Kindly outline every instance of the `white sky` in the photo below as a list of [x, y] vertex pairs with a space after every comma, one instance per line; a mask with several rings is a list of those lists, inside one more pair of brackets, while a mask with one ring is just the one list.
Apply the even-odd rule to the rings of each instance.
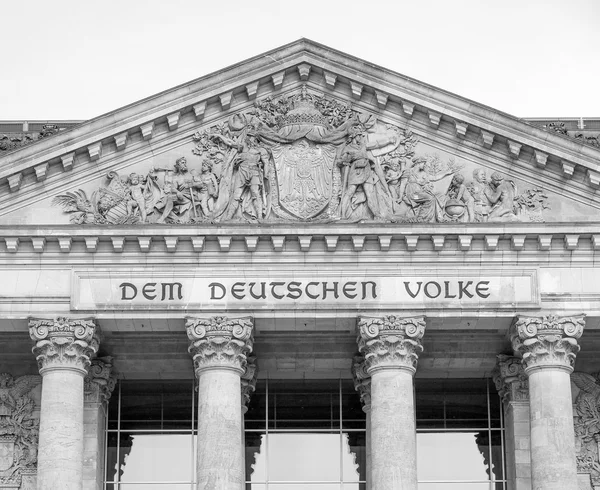
[[369, 0], [359, 1], [303, 0], [231, 0], [227, 1], [201, 0], [32, 0], [19, 2], [3, 0], [0, 10], [0, 44], [3, 54], [0, 69], [0, 119], [88, 119], [304, 37], [520, 117], [600, 117], [600, 0]]

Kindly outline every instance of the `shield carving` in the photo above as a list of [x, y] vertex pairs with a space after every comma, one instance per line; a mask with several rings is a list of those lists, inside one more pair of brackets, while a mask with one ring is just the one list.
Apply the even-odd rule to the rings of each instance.
[[308, 219], [316, 216], [326, 208], [332, 197], [333, 164], [335, 159], [335, 146], [330, 144], [314, 144], [305, 139], [301, 139], [289, 145], [276, 145], [272, 150], [277, 178], [280, 205], [288, 212], [301, 219]]
[[9, 469], [13, 466], [14, 462], [14, 455], [16, 436], [12, 435], [4, 435], [0, 437], [0, 471], [5, 471]]

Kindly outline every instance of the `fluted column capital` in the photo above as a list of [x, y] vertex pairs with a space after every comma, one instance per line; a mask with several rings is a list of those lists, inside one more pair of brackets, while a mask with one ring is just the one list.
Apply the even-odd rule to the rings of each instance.
[[95, 402], [102, 403], [109, 400], [116, 385], [116, 379], [112, 373], [112, 357], [109, 356], [105, 357], [92, 359], [87, 375], [84, 380], [84, 393], [86, 402]]
[[576, 356], [580, 349], [578, 341], [582, 334], [585, 326], [585, 319], [583, 315], [576, 316], [560, 317], [552, 315], [541, 317], [530, 317], [520, 316], [516, 318], [510, 329], [509, 334], [513, 349], [523, 360], [524, 374], [528, 375], [535, 370], [547, 368], [562, 369], [568, 372], [572, 372]]
[[252, 352], [254, 323], [252, 317], [232, 318], [221, 316], [207, 318], [186, 318], [186, 325], [187, 334], [190, 341], [189, 351], [193, 357], [197, 377], [202, 370], [219, 368], [235, 370], [240, 376], [246, 371], [248, 353]]
[[97, 352], [99, 345], [99, 329], [93, 319], [70, 319], [63, 317], [55, 319], [29, 319], [29, 330], [30, 336], [34, 343], [32, 350], [36, 357], [41, 375], [53, 370], [71, 370], [85, 376], [90, 365], [91, 359]]
[[365, 413], [369, 413], [371, 409], [371, 376], [367, 373], [365, 359], [363, 355], [355, 355], [353, 359], [351, 370], [355, 389], [358, 393]]
[[515, 356], [503, 355], [497, 355], [497, 363], [492, 373], [493, 380], [501, 400], [506, 403], [517, 401], [529, 401], [529, 389], [527, 376], [525, 374], [521, 358]]
[[369, 375], [378, 370], [385, 369], [405, 369], [415, 374], [419, 355], [423, 349], [421, 341], [425, 331], [425, 317], [400, 318], [395, 316], [384, 316], [382, 317], [359, 317], [358, 326], [358, 344], [359, 352], [365, 356], [366, 370]]
[[245, 414], [247, 412], [250, 399], [256, 388], [258, 373], [258, 367], [256, 363], [256, 356], [252, 355], [248, 355], [247, 358], [246, 368], [241, 377], [242, 412]]

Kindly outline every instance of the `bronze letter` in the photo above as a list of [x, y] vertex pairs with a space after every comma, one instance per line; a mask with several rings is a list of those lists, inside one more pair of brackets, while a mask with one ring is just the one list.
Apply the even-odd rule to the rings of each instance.
[[299, 287], [303, 284], [300, 282], [293, 281], [289, 283], [287, 287], [288, 291], [287, 297], [288, 297], [294, 300], [299, 299], [302, 295], [302, 291]]
[[152, 294], [156, 292], [155, 286], [156, 288], [156, 283], [148, 283], [143, 286], [142, 291], [144, 297], [149, 300], [154, 300], [157, 296], [156, 294]]
[[322, 300], [326, 300], [327, 292], [332, 292], [336, 300], [339, 296], [338, 291], [338, 282], [333, 282], [333, 288], [329, 288], [327, 287], [327, 283], [326, 281], [322, 283], [323, 285], [323, 295]]
[[161, 283], [162, 288], [162, 292], [161, 301], [165, 300], [166, 296], [167, 288], [169, 292], [168, 300], [174, 300], [175, 288], [177, 286], [177, 295], [179, 300], [183, 299], [182, 298], [182, 284], [178, 282], [173, 283]]
[[491, 293], [486, 293], [489, 289], [489, 285], [490, 281], [480, 281], [476, 286], [476, 294], [482, 298], [487, 298], [489, 297]]
[[251, 282], [250, 284], [249, 282], [249, 291], [251, 296], [255, 299], [266, 299], [265, 284], [266, 286], [265, 282], [261, 282], [261, 291], [260, 295], [256, 295], [253, 291], [253, 288], [256, 283], [255, 282]]
[[[427, 297], [434, 299], [438, 297], [441, 293], [442, 289], [440, 285], [436, 282], [434, 281], [430, 281], [425, 284], [424, 288], [424, 292]], [[433, 295], [429, 293], [429, 287], [430, 285], [434, 285], [437, 289], [437, 294]]]
[[[246, 282], [235, 282], [231, 288], [231, 293], [236, 299], [241, 300], [245, 297], [244, 289], [245, 283]], [[237, 289], [241, 287], [242, 289]]]
[[418, 288], [415, 294], [414, 292], [414, 295], [410, 288], [410, 282], [404, 282], [405, 288], [408, 293], [412, 298], [416, 298], [420, 291], [421, 290], [422, 282], [417, 282]]
[[[135, 298], [137, 294], [137, 290], [136, 286], [131, 283], [124, 282], [119, 285], [121, 289], [122, 295], [121, 300], [125, 300], [129, 301], [134, 299]], [[131, 288], [132, 290], [132, 295], [131, 297], [127, 297], [127, 292], [126, 288]]]
[[[220, 283], [212, 282], [214, 283], [209, 284], [209, 288], [211, 288], [211, 295], [210, 299], [213, 300], [218, 300], [223, 299], [226, 293], [226, 288]], [[220, 288], [221, 296], [216, 298], [215, 293], [215, 288]]]
[[465, 285], [463, 287], [463, 283], [464, 282], [460, 281], [458, 282], [459, 288], [459, 299], [463, 298], [463, 294], [470, 298], [474, 298], [472, 297], [475, 296], [466, 289], [474, 283], [471, 281], [467, 281]]
[[318, 294], [311, 294], [309, 291], [309, 287], [318, 285], [320, 283], [316, 282], [309, 282], [306, 286], [305, 291], [307, 296], [311, 299], [316, 299], [318, 298]]
[[362, 297], [363, 301], [366, 297], [366, 292], [368, 283], [369, 284], [371, 284], [371, 295], [373, 299], [377, 298], [376, 286], [377, 286], [375, 282], [373, 281], [367, 281], [365, 282], [361, 282], [362, 288]]
[[279, 286], [284, 286], [285, 284], [285, 282], [272, 282], [270, 283], [271, 289], [271, 295], [276, 299], [281, 299], [285, 296], [283, 295], [278, 294], [275, 292], [275, 288]]
[[357, 282], [348, 282], [344, 284], [343, 289], [342, 288], [343, 293], [347, 298], [352, 299], [356, 298], [357, 294], [355, 293], [356, 289]]

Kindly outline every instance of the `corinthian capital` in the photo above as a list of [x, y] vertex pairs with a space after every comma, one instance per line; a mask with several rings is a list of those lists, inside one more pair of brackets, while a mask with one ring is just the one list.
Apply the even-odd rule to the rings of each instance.
[[235, 370], [241, 375], [245, 372], [247, 364], [247, 356], [253, 349], [253, 319], [249, 317], [239, 318], [213, 317], [211, 318], [187, 318], [186, 323], [187, 334], [190, 341], [189, 351], [192, 355], [197, 376], [203, 369], [218, 368], [227, 368]]
[[367, 371], [364, 356], [360, 355], [355, 355], [353, 359], [352, 368], [351, 368], [355, 389], [358, 393], [365, 413], [369, 412], [371, 408], [371, 378]]
[[492, 373], [493, 379], [497, 390], [502, 402], [525, 401], [529, 399], [528, 379], [524, 372], [521, 358], [514, 356], [502, 355], [498, 355], [496, 366]]
[[40, 374], [53, 370], [74, 370], [83, 375], [87, 374], [87, 369], [99, 346], [99, 331], [93, 319], [69, 319], [61, 317], [54, 320], [42, 319], [29, 319], [29, 330], [30, 336], [35, 343], [32, 349], [38, 363]]
[[247, 362], [245, 371], [241, 377], [241, 385], [242, 405], [244, 414], [247, 411], [251, 396], [254, 392], [256, 388], [258, 369], [256, 362], [256, 356], [250, 355], [247, 358]]
[[421, 341], [425, 330], [425, 317], [405, 318], [400, 318], [393, 316], [375, 318], [367, 317], [360, 317], [358, 324], [358, 345], [360, 353], [364, 355], [366, 367], [366, 372], [370, 375], [376, 370], [390, 368], [397, 368], [406, 369], [414, 373], [416, 369], [418, 358], [423, 349]]
[[576, 356], [580, 349], [577, 341], [582, 335], [585, 325], [584, 316], [560, 317], [551, 315], [543, 317], [517, 317], [512, 326], [509, 333], [513, 348], [516, 353], [522, 356], [525, 373], [529, 374], [532, 370], [547, 367], [561, 368], [572, 372]]
[[109, 400], [116, 385], [116, 379], [112, 374], [112, 357], [106, 357], [93, 359], [90, 366], [84, 381], [85, 402], [97, 402], [101, 403]]

